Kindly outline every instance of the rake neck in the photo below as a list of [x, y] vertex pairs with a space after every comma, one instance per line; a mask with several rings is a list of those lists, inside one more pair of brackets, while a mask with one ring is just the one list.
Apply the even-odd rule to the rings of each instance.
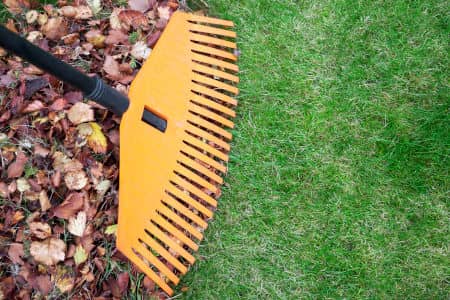
[[8, 30], [4, 26], [0, 25], [0, 46], [25, 60], [30, 62], [39, 68], [53, 75], [63, 81], [75, 87], [83, 92], [86, 98], [93, 100], [105, 107], [120, 117], [128, 109], [129, 103], [128, 98], [111, 87], [107, 85], [97, 76], [91, 77], [84, 74], [68, 64], [60, 60], [16, 34]]

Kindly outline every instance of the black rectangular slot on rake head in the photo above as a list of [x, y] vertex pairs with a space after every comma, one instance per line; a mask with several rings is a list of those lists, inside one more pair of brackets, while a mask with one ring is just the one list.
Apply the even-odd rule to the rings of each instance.
[[167, 125], [167, 120], [157, 114], [149, 108], [150, 107], [145, 106], [143, 112], [141, 120], [153, 127], [164, 133], [166, 131]]

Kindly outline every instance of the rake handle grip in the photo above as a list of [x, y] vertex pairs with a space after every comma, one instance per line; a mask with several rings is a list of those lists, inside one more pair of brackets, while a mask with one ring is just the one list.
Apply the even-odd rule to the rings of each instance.
[[0, 46], [25, 60], [30, 62], [39, 68], [53, 75], [63, 81], [75, 87], [83, 92], [86, 98], [91, 99], [110, 110], [117, 115], [120, 116], [128, 109], [129, 101], [127, 97], [123, 95], [113, 88], [107, 85], [97, 76], [91, 77], [84, 74], [68, 64], [58, 59], [54, 56], [31, 43], [17, 34], [12, 32], [0, 24]]

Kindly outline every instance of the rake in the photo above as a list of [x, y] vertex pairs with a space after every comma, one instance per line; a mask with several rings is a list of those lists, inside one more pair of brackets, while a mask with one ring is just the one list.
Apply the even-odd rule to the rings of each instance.
[[0, 25], [0, 46], [83, 91], [86, 97], [95, 101], [122, 117], [120, 128], [120, 157], [119, 206], [117, 240], [117, 248], [169, 295], [173, 294], [173, 286], [179, 283], [179, 276], [185, 274], [195, 261], [193, 251], [198, 251], [198, 243], [204, 238], [202, 233], [207, 227], [207, 220], [212, 217], [217, 204], [216, 195], [223, 180], [232, 136], [226, 129], [235, 126], [231, 120], [235, 115], [236, 100], [231, 96], [238, 95], [236, 55], [232, 52], [237, 46], [232, 40], [236, 37], [235, 32], [229, 30], [233, 22], [180, 12], [175, 12], [149, 58], [144, 64], [131, 85], [128, 98], [106, 84], [98, 77], [88, 77]]

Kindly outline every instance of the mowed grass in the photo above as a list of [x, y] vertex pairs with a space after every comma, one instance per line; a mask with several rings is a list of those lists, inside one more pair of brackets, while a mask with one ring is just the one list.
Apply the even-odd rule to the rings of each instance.
[[241, 94], [226, 187], [219, 203], [219, 209], [197, 254], [198, 261], [180, 284], [190, 288], [179, 299], [449, 299], [449, 150], [450, 142], [449, 107], [449, 18], [447, 1], [328, 1], [210, 0], [210, 14], [235, 21], [242, 55], [240, 60]]

